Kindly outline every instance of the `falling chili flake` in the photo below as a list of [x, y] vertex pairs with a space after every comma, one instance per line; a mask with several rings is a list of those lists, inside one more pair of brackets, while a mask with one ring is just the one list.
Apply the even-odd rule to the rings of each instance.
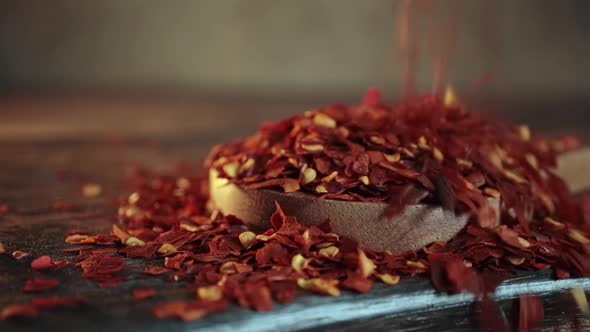
[[152, 266], [154, 267], [147, 267], [144, 269], [144, 273], [146, 274], [153, 275], [159, 275], [164, 274], [169, 272], [170, 270], [166, 268], [157, 266]]
[[536, 296], [532, 295], [521, 295], [519, 299], [518, 308], [518, 332], [525, 332], [534, 330], [542, 321], [544, 317], [544, 307], [542, 299]]

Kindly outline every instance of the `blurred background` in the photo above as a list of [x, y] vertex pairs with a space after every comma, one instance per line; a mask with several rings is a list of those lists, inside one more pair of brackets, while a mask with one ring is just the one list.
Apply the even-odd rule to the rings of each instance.
[[[111, 0], [91, 1], [69, 0], [21, 0], [0, 2], [0, 119], [0, 138], [11, 139], [21, 137], [36, 138], [102, 135], [107, 132], [150, 136], [187, 135], [224, 139], [252, 132], [260, 121], [283, 117], [317, 105], [339, 101], [356, 102], [368, 86], [378, 86], [390, 100], [400, 97], [403, 83], [401, 77], [405, 64], [397, 38], [402, 0]], [[585, 132], [590, 123], [590, 85], [587, 81], [590, 73], [590, 0], [462, 0], [458, 12], [451, 9], [456, 0], [433, 0], [431, 14], [416, 18], [414, 22], [425, 24], [433, 20], [450, 23], [454, 12], [457, 16], [457, 44], [450, 54], [447, 80], [459, 94], [485, 110], [515, 121], [526, 121], [543, 130]], [[423, 92], [431, 92], [433, 71], [428, 46], [443, 35], [433, 31], [422, 34], [418, 73], [418, 89]]]

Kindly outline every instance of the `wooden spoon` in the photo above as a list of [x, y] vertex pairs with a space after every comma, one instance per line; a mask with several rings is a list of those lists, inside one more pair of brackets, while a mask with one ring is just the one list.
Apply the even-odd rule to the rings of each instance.
[[[446, 212], [439, 206], [422, 204], [407, 206], [402, 214], [392, 219], [385, 218], [384, 213], [387, 203], [376, 203], [354, 202], [320, 199], [312, 195], [301, 193], [284, 193], [264, 189], [247, 191], [234, 184], [228, 184], [228, 180], [218, 177], [216, 170], [210, 170], [210, 193], [213, 204], [225, 214], [233, 214], [249, 224], [257, 227], [266, 228], [270, 226], [270, 217], [275, 210], [275, 201], [279, 203], [286, 214], [295, 216], [299, 222], [306, 224], [319, 224], [330, 217], [334, 233], [347, 236], [372, 249], [395, 251], [415, 250], [435, 241], [448, 241], [464, 228], [469, 218], [469, 214], [455, 214]], [[590, 188], [590, 148], [566, 153], [559, 157], [557, 173], [564, 178], [573, 191], [580, 191], [585, 188]], [[492, 206], [499, 212], [500, 199], [489, 199]]]

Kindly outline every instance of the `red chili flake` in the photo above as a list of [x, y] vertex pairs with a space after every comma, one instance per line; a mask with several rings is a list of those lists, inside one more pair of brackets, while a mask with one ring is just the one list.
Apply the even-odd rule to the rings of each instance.
[[39, 314], [35, 306], [31, 304], [12, 304], [14, 305], [9, 305], [2, 308], [0, 312], [0, 320], [3, 320], [15, 317], [35, 317]]
[[532, 331], [543, 320], [544, 316], [544, 307], [542, 299], [534, 295], [521, 295], [519, 299], [518, 306], [518, 331], [521, 332]]
[[5, 214], [10, 210], [9, 205], [4, 203], [1, 203], [0, 206], [0, 215]]
[[511, 330], [509, 325], [505, 317], [496, 304], [493, 299], [487, 297], [477, 303], [480, 310], [479, 316], [479, 320], [485, 324], [485, 328], [492, 331], [496, 332], [508, 332]]
[[18, 260], [22, 259], [23, 258], [27, 257], [31, 255], [30, 253], [18, 250], [17, 250], [12, 253], [12, 257]]
[[506, 243], [514, 247], [519, 248], [527, 248], [531, 245], [527, 240], [519, 236], [517, 232], [505, 226], [502, 226], [496, 230], [497, 233], [500, 238]]
[[125, 262], [123, 258], [108, 256], [98, 256], [98, 258], [93, 266], [93, 271], [98, 274], [113, 274], [118, 272], [122, 270]]
[[94, 236], [96, 244], [104, 245], [108, 245], [115, 244], [115, 243], [118, 239], [116, 236], [108, 234], [98, 234]]
[[30, 267], [36, 270], [41, 270], [53, 268], [54, 266], [51, 260], [51, 257], [46, 255], [37, 258], [31, 262]]
[[70, 263], [69, 260], [65, 259], [59, 259], [57, 260], [53, 260], [52, 262], [54, 269], [60, 269], [66, 266]]
[[241, 286], [239, 291], [236, 296], [239, 304], [243, 307], [247, 308], [251, 308], [257, 311], [272, 311], [272, 300], [270, 291], [268, 287], [262, 284], [255, 284], [249, 283]]
[[392, 218], [402, 213], [407, 205], [413, 204], [417, 204], [428, 195], [428, 192], [424, 190], [418, 188], [413, 185], [409, 185], [399, 190], [395, 195], [394, 193], [391, 198], [388, 206], [385, 213], [388, 218]]
[[360, 293], [364, 293], [369, 291], [373, 285], [373, 281], [363, 276], [357, 272], [349, 272], [347, 278], [342, 282], [342, 286], [349, 289], [354, 290]]
[[[590, 276], [590, 259], [586, 253], [590, 245], [590, 228], [584, 218], [583, 207], [572, 198], [563, 180], [553, 174], [557, 153], [571, 144], [548, 141], [524, 126], [516, 126], [489, 120], [457, 103], [447, 105], [437, 97], [427, 96], [408, 100], [395, 106], [381, 103], [378, 91], [372, 89], [359, 106], [330, 105], [281, 121], [263, 124], [253, 136], [212, 148], [206, 165], [242, 188], [303, 192], [320, 198], [382, 203], [389, 203], [387, 211], [390, 216], [401, 214], [409, 204], [438, 204], [446, 210], [473, 215], [466, 228], [447, 243], [434, 243], [420, 250], [400, 253], [376, 252], [363, 247], [351, 239], [333, 233], [328, 221], [318, 225], [322, 220], [298, 220], [284, 213], [279, 206], [271, 218], [269, 230], [252, 229], [237, 218], [211, 209], [207, 181], [182, 173], [166, 175], [135, 169], [127, 182], [132, 191], [127, 200], [117, 200], [119, 211], [111, 234], [83, 235], [72, 233], [69, 242], [86, 244], [75, 258], [84, 278], [95, 281], [102, 287], [113, 287], [126, 279], [117, 274], [125, 268], [125, 259], [119, 256], [134, 257], [148, 275], [168, 274], [169, 281], [188, 280], [191, 292], [197, 292], [198, 300], [165, 302], [153, 307], [155, 317], [193, 320], [226, 309], [231, 302], [256, 310], [272, 310], [274, 300], [283, 304], [292, 301], [300, 289], [324, 295], [338, 296], [344, 288], [366, 293], [375, 281], [395, 286], [402, 277], [429, 273], [435, 289], [445, 292], [470, 292], [477, 295], [484, 319], [499, 332], [508, 328], [492, 298], [485, 296], [514, 271], [552, 268], [558, 277]], [[498, 215], [490, 203], [491, 199], [501, 199]], [[134, 290], [142, 296], [152, 290]]]
[[143, 288], [139, 289], [134, 289], [132, 292], [134, 298], [138, 300], [141, 300], [153, 297], [156, 295], [156, 290], [152, 288]]
[[98, 282], [100, 287], [105, 288], [115, 287], [125, 280], [125, 277], [118, 276], [114, 276], [114, 274], [119, 272], [123, 269], [125, 261], [123, 258], [103, 255], [89, 255], [77, 264], [83, 271], [83, 277], [90, 280], [94, 280]]
[[81, 297], [38, 297], [31, 300], [32, 304], [35, 308], [42, 309], [49, 309], [58, 308], [70, 305], [75, 305], [84, 303], [87, 301]]
[[[464, 105], [449, 105], [437, 97], [429, 96], [411, 99], [395, 105], [381, 105], [378, 89], [369, 89], [360, 107], [339, 105], [325, 106], [265, 127], [250, 137], [215, 147], [210, 154], [206, 164], [245, 189], [266, 189], [286, 191], [284, 184], [290, 181], [298, 181], [297, 187], [289, 186], [290, 190], [297, 190], [316, 195], [324, 199], [335, 199], [389, 202], [388, 215], [395, 216], [404, 210], [405, 206], [419, 203], [438, 204], [449, 210], [471, 210], [481, 226], [492, 229], [499, 225], [498, 215], [486, 201], [490, 192], [502, 198], [501, 215], [512, 211], [522, 226], [527, 227], [535, 213], [542, 218], [557, 211], [551, 207], [562, 206], [570, 217], [572, 198], [552, 173], [557, 153], [564, 150], [564, 146], [575, 147], [573, 143], [566, 144], [559, 140], [552, 142], [531, 133], [530, 128], [490, 120], [475, 112], [468, 112]], [[310, 165], [319, 176], [309, 176]]]
[[58, 280], [54, 279], [49, 279], [35, 278], [37, 279], [28, 280], [26, 281], [24, 286], [22, 290], [24, 292], [42, 292], [52, 288], [54, 288], [59, 285], [59, 284]]
[[379, 90], [375, 88], [370, 88], [366, 93], [364, 97], [363, 98], [362, 105], [368, 107], [378, 107], [380, 103], [381, 95]]
[[78, 252], [84, 250], [92, 249], [93, 247], [89, 245], [84, 245], [86, 246], [78, 246], [67, 248], [61, 249], [61, 252], [65, 253]]
[[152, 266], [154, 267], [148, 267], [144, 269], [144, 273], [150, 275], [161, 275], [169, 272], [170, 270], [166, 268], [157, 266]]
[[132, 237], [132, 236], [123, 230], [118, 226], [114, 224], [112, 226], [112, 231], [113, 235], [117, 237], [121, 242], [123, 244], [125, 244], [128, 239]]
[[98, 249], [95, 249], [91, 251], [93, 255], [109, 255], [117, 253], [119, 250], [116, 248], [102, 248]]
[[227, 301], [222, 300], [213, 302], [207, 301], [177, 301], [165, 302], [157, 305], [151, 310], [156, 318], [177, 318], [186, 321], [192, 321], [200, 319], [209, 314], [225, 310], [229, 304]]
[[69, 264], [69, 261], [64, 259], [65, 260], [53, 260], [53, 262], [51, 258], [52, 257], [44, 255], [46, 256], [41, 256], [32, 261], [30, 265], [33, 269], [37, 270], [54, 269], [59, 269], [64, 267]]
[[91, 244], [96, 242], [95, 238], [91, 236], [80, 234], [73, 234], [66, 237], [65, 242], [69, 244]]
[[297, 287], [296, 283], [292, 281], [284, 280], [282, 281], [275, 281], [270, 283], [270, 288], [273, 295], [276, 301], [282, 304], [286, 304], [291, 302], [295, 299]]

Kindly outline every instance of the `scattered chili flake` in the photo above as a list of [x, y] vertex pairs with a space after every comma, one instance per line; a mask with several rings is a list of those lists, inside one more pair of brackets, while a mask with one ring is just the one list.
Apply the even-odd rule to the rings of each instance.
[[169, 272], [170, 270], [164, 267], [154, 266], [152, 267], [148, 267], [144, 269], [144, 273], [146, 274], [153, 275], [159, 275], [164, 274]]
[[10, 209], [8, 204], [4, 203], [0, 203], [0, 215], [6, 214]]
[[138, 289], [134, 289], [132, 292], [133, 297], [138, 300], [141, 300], [153, 297], [156, 295], [156, 290], [152, 288], [142, 288]]
[[69, 261], [64, 259], [65, 260], [52, 260], [50, 256], [45, 255], [39, 257], [32, 261], [30, 265], [33, 269], [37, 270], [54, 269], [58, 269], [63, 267], [69, 264]]
[[4, 320], [9, 318], [18, 317], [36, 317], [38, 314], [37, 308], [31, 304], [15, 304], [9, 305], [4, 307], [0, 312], [0, 320]]
[[80, 251], [94, 248], [94, 247], [89, 245], [86, 245], [82, 246], [78, 246], [61, 249], [61, 252], [65, 253], [80, 252]]
[[17, 250], [12, 253], [12, 257], [18, 260], [22, 259], [23, 258], [27, 257], [31, 255], [30, 253], [18, 250]]
[[225, 310], [228, 307], [229, 303], [225, 301], [218, 301], [214, 302], [208, 301], [173, 301], [169, 302], [165, 302], [157, 305], [152, 309], [153, 314], [158, 318], [177, 318], [186, 321], [190, 321], [197, 320], [211, 313]]
[[39, 270], [49, 269], [54, 267], [52, 263], [51, 258], [50, 256], [44, 255], [46, 256], [41, 256], [32, 261], [30, 265], [32, 269]]
[[485, 324], [485, 330], [488, 330], [496, 332], [510, 332], [511, 330], [506, 318], [493, 299], [486, 297], [475, 305], [480, 309], [479, 317], [479, 321]]
[[24, 286], [22, 290], [24, 292], [42, 292], [52, 288], [54, 288], [59, 285], [59, 284], [58, 280], [54, 279], [50, 279], [34, 278], [36, 279], [28, 280], [26, 281]]
[[71, 244], [92, 244], [96, 242], [95, 238], [91, 236], [79, 234], [75, 234], [71, 235], [68, 235], [65, 240], [66, 243]]
[[108, 276], [110, 277], [105, 277], [97, 279], [99, 287], [104, 288], [113, 288], [119, 286], [122, 282], [126, 280], [126, 278], [124, 277], [116, 277]]
[[[343, 288], [366, 293], [376, 281], [395, 286], [402, 276], [429, 275], [436, 290], [453, 293], [466, 291], [477, 295], [484, 317], [499, 330], [509, 330], [489, 293], [515, 271], [553, 269], [557, 277], [590, 276], [590, 259], [585, 251], [590, 243], [586, 218], [567, 190], [564, 182], [553, 173], [558, 152], [573, 146], [572, 142], [553, 142], [525, 127], [491, 121], [479, 114], [469, 112], [455, 99], [450, 102], [427, 96], [391, 106], [382, 104], [378, 90], [370, 90], [359, 106], [330, 105], [278, 122], [264, 124], [254, 136], [212, 148], [206, 164], [231, 182], [250, 190], [265, 189], [286, 192], [298, 191], [318, 198], [388, 203], [388, 215], [395, 216], [411, 204], [437, 204], [450, 211], [471, 213], [473, 217], [465, 229], [447, 243], [436, 242], [416, 251], [396, 253], [374, 251], [332, 231], [329, 220], [317, 226], [285, 214], [278, 204], [267, 230], [253, 229], [237, 218], [210, 208], [207, 181], [182, 173], [167, 175], [136, 169], [129, 181], [133, 188], [127, 199], [119, 201], [118, 219], [110, 234], [71, 234], [65, 239], [68, 244], [85, 244], [71, 249], [79, 253], [76, 260], [84, 278], [95, 281], [102, 287], [114, 287], [126, 279], [120, 273], [125, 267], [126, 258], [134, 257], [145, 264], [143, 272], [150, 275], [168, 274], [171, 281], [186, 280], [197, 300], [163, 302], [151, 310], [157, 318], [174, 318], [189, 321], [226, 309], [232, 302], [257, 311], [272, 310], [274, 301], [289, 304], [301, 289], [329, 296], [339, 296]], [[536, 299], [523, 296], [520, 307], [522, 326], [530, 326], [539, 316]], [[153, 296], [154, 289], [135, 289], [132, 295], [137, 298]], [[489, 199], [501, 199], [499, 214], [492, 208]], [[49, 266], [45, 258], [35, 266]]]
[[544, 307], [542, 299], [536, 296], [532, 295], [520, 295], [518, 307], [519, 309], [518, 316], [518, 331], [521, 332], [532, 331], [543, 320], [544, 316]]

